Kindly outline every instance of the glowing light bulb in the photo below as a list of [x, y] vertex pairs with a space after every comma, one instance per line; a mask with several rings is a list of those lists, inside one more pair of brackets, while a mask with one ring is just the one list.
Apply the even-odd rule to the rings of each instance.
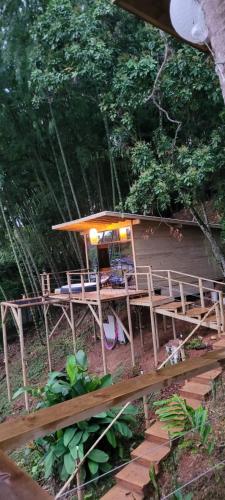
[[98, 233], [96, 229], [95, 228], [91, 228], [93, 229], [90, 229], [89, 233], [90, 243], [93, 245], [97, 245], [98, 243]]

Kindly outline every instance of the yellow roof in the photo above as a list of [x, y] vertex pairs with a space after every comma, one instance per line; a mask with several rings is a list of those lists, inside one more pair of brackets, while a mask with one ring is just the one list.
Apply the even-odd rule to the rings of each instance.
[[[147, 216], [136, 214], [114, 212], [108, 211], [102, 212], [78, 219], [66, 222], [52, 227], [53, 230], [68, 231], [74, 231], [83, 233], [87, 233], [91, 228], [95, 228], [100, 232], [102, 231], [119, 229], [120, 227], [124, 227], [129, 226], [132, 224], [138, 223], [138, 221], [158, 222], [162, 222], [170, 224], [188, 225], [193, 226], [198, 226], [197, 222], [168, 218], [151, 216]], [[212, 227], [218, 228], [221, 226], [218, 224], [211, 224]]]
[[[153, 25], [183, 41], [186, 40], [181, 39], [174, 29], [171, 23], [169, 11], [170, 0], [114, 0], [114, 2], [126, 10], [127, 10]], [[204, 51], [208, 51], [205, 46], [193, 45], [197, 48]]]

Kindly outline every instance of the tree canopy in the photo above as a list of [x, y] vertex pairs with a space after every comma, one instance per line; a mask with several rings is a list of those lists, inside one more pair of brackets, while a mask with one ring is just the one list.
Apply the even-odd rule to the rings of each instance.
[[9, 298], [25, 291], [36, 293], [38, 286], [38, 272], [44, 269], [54, 271], [81, 265], [83, 257], [79, 238], [71, 234], [55, 234], [50, 228], [54, 224], [106, 209], [128, 209], [135, 212], [169, 215], [183, 207], [189, 208], [204, 231], [209, 231], [205, 205], [210, 200], [223, 218], [225, 181], [224, 172], [224, 108], [218, 80], [210, 56], [180, 43], [118, 8], [109, 0], [9, 0], [2, 2], [0, 9], [1, 36], [0, 41], [0, 184], [0, 219], [2, 239], [0, 254], [1, 278], [0, 294]]

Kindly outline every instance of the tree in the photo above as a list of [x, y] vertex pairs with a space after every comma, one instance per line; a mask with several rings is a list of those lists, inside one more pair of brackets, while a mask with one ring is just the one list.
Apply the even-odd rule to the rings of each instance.
[[209, 37], [213, 53], [214, 60], [217, 73], [219, 77], [223, 96], [225, 103], [225, 4], [223, 0], [200, 0], [200, 2], [205, 14], [206, 22], [209, 32]]

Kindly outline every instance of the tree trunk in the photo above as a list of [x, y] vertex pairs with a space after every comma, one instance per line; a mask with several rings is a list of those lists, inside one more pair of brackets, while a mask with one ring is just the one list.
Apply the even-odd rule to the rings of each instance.
[[209, 38], [214, 55], [214, 58], [216, 67], [216, 71], [219, 77], [224, 101], [225, 103], [225, 4], [224, 0], [200, 0], [200, 3], [203, 9], [205, 14], [206, 22], [209, 32]]
[[222, 272], [223, 276], [225, 276], [225, 258], [223, 253], [220, 248], [220, 247], [217, 242], [213, 235], [211, 228], [206, 216], [205, 212], [204, 211], [203, 218], [199, 215], [199, 211], [196, 208], [192, 207], [191, 210], [192, 214], [195, 218], [200, 228], [207, 239], [209, 241], [213, 255], [218, 265]]

